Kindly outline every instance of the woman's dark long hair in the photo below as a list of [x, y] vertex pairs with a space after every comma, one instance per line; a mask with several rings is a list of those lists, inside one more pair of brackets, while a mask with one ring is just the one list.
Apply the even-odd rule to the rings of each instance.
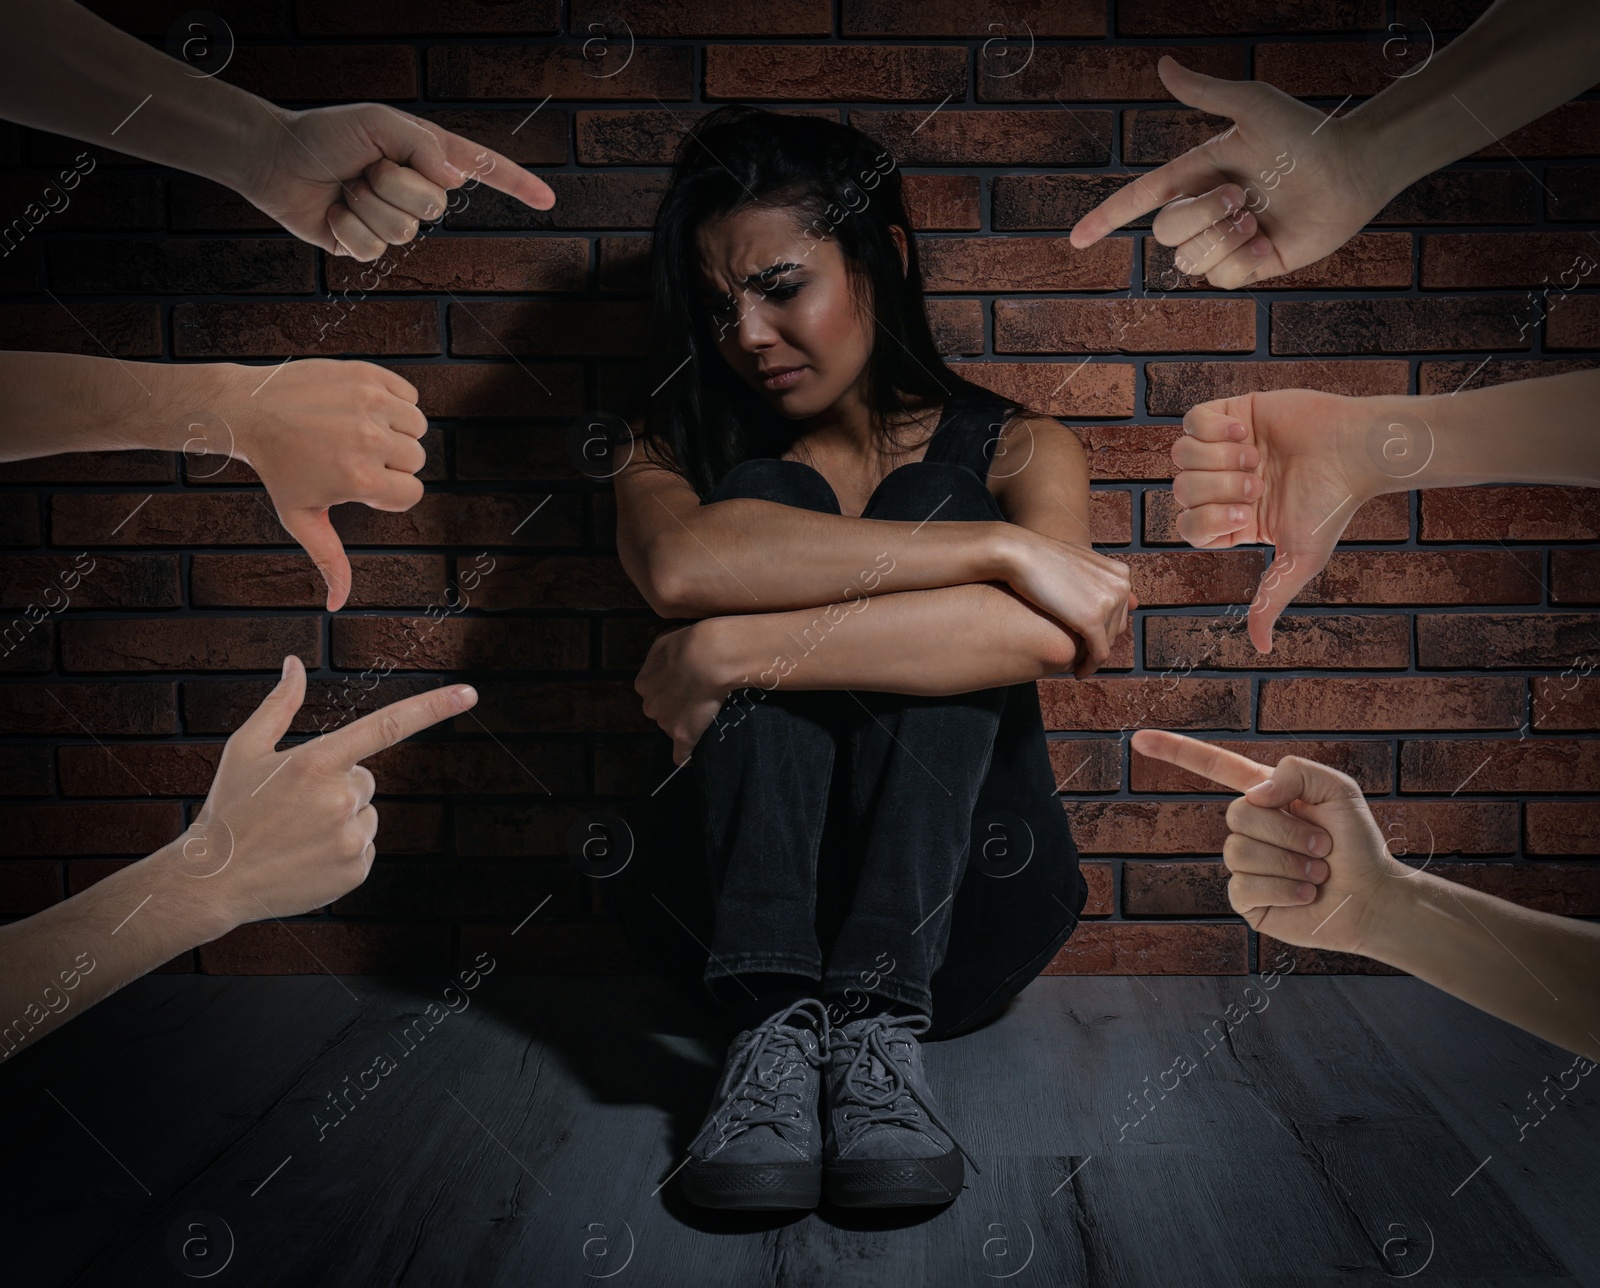
[[[709, 113], [683, 140], [655, 222], [652, 252], [653, 334], [659, 343], [628, 411], [635, 426], [643, 418], [645, 446], [652, 458], [681, 473], [702, 497], [735, 465], [755, 455], [779, 455], [798, 435], [794, 424], [774, 412], [726, 363], [716, 348], [715, 326], [697, 288], [698, 231], [705, 224], [749, 205], [790, 210], [810, 241], [831, 234], [842, 251], [856, 297], [871, 311], [875, 324], [867, 387], [874, 428], [886, 448], [893, 442], [890, 419], [924, 402], [986, 392], [951, 371], [937, 349], [929, 326], [914, 232], [905, 210], [899, 169], [885, 149], [859, 130], [823, 119], [789, 116], [734, 103]], [[890, 228], [897, 224], [906, 234], [908, 264], [905, 273]]]

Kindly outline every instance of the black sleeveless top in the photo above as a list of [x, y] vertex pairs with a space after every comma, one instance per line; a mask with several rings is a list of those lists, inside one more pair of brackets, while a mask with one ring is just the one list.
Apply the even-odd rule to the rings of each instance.
[[922, 459], [961, 465], [973, 471], [981, 481], [986, 481], [1002, 429], [1015, 413], [1010, 403], [988, 390], [959, 388], [945, 401], [940, 418]]

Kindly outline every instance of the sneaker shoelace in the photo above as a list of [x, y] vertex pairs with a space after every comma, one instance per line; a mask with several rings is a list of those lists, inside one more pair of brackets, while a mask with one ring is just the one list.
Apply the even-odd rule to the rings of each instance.
[[[956, 1145], [976, 1173], [982, 1174], [980, 1167], [930, 1103], [915, 1088], [891, 1054], [885, 1030], [902, 1027], [915, 1036], [926, 1032], [932, 1024], [930, 1018], [921, 1014], [905, 1016], [883, 1015], [857, 1022], [854, 1036], [837, 1027], [830, 1036], [830, 1047], [851, 1052], [852, 1058], [841, 1084], [850, 1101], [841, 1107], [841, 1133], [843, 1146], [870, 1127], [882, 1125], [900, 1126], [919, 1131], [924, 1130], [923, 1115]], [[874, 1062], [883, 1072], [874, 1072]]]
[[[770, 1126], [786, 1140], [793, 1124], [802, 1118], [798, 1090], [793, 1084], [804, 1064], [820, 1069], [828, 1048], [829, 1021], [823, 1003], [814, 999], [801, 999], [753, 1029], [731, 1054], [724, 1080], [724, 1102], [718, 1116], [717, 1138], [725, 1142], [734, 1136], [757, 1126]], [[808, 1050], [790, 1022], [798, 1011], [815, 1022], [818, 1038], [814, 1050]], [[762, 1071], [763, 1059], [771, 1053], [779, 1058], [764, 1077]], [[783, 1098], [795, 1102], [793, 1108], [782, 1108], [779, 1103]]]

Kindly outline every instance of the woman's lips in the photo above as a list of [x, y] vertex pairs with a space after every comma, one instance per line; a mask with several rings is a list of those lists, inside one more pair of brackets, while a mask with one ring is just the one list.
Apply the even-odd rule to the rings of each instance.
[[802, 366], [768, 376], [762, 379], [763, 387], [772, 391], [781, 391], [794, 385], [807, 369]]

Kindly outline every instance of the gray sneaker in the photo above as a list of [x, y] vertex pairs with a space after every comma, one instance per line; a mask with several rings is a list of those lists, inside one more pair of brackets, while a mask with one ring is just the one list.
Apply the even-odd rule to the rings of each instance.
[[743, 1209], [807, 1209], [817, 1207], [822, 1191], [822, 1143], [818, 1110], [822, 1064], [826, 1057], [829, 1025], [825, 1006], [818, 1000], [804, 998], [735, 1037], [708, 1116], [689, 1149], [690, 1158], [682, 1169], [682, 1187], [690, 1201], [705, 1207]]
[[964, 1185], [963, 1150], [940, 1118], [924, 1074], [918, 1035], [927, 1031], [931, 1022], [926, 1015], [865, 1017], [831, 1029], [827, 1086], [828, 1124], [823, 1156], [828, 1201], [845, 1207], [893, 1207], [949, 1203], [957, 1197]]

